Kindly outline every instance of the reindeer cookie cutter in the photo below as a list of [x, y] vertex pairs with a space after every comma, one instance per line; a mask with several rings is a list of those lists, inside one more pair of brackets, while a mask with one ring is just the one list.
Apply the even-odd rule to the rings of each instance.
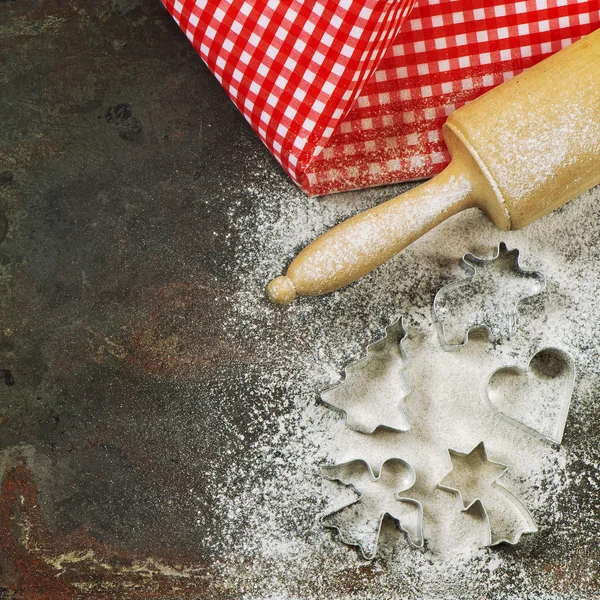
[[[481, 258], [469, 253], [464, 254], [460, 261], [461, 268], [467, 273], [467, 277], [453, 281], [440, 289], [435, 295], [432, 309], [433, 321], [436, 327], [441, 346], [445, 350], [456, 350], [466, 345], [470, 331], [483, 331], [491, 342], [496, 343], [509, 338], [516, 330], [516, 320], [518, 308], [522, 301], [543, 291], [546, 285], [546, 278], [541, 272], [524, 270], [519, 263], [520, 251], [517, 249], [509, 250], [504, 242], [500, 242], [492, 258]], [[516, 290], [506, 290], [503, 294], [491, 293], [499, 290], [491, 275], [492, 271], [496, 278], [509, 277], [519, 283]], [[461, 337], [454, 331], [454, 337], [449, 340], [449, 325], [444, 323], [452, 313], [452, 308], [460, 313], [462, 324], [460, 328]]]

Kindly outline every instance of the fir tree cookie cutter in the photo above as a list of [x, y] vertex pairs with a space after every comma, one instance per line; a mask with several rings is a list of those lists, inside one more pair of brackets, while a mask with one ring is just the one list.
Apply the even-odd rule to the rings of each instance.
[[452, 449], [448, 450], [452, 467], [450, 471], [437, 485], [441, 489], [456, 494], [459, 500], [462, 512], [479, 511], [486, 523], [487, 545], [494, 546], [504, 542], [511, 545], [517, 544], [523, 534], [537, 532], [537, 527], [530, 513], [517, 497], [498, 481], [506, 474], [508, 467], [501, 463], [489, 460], [483, 440], [469, 452], [463, 453]]
[[454, 281], [441, 288], [435, 296], [433, 304], [433, 319], [437, 329], [441, 346], [446, 350], [455, 350], [467, 344], [470, 331], [483, 330], [492, 343], [497, 343], [510, 338], [516, 330], [516, 317], [519, 304], [525, 299], [538, 294], [544, 290], [547, 281], [541, 272], [523, 270], [519, 263], [520, 253], [518, 249], [509, 250], [503, 241], [498, 246], [492, 258], [481, 258], [467, 252], [461, 259], [460, 265], [467, 274], [466, 278]]
[[410, 387], [401, 368], [409, 361], [402, 344], [406, 336], [401, 316], [386, 327], [384, 337], [368, 345], [365, 357], [350, 363], [344, 368], [344, 377], [341, 382], [321, 393], [321, 398], [324, 404], [343, 413], [348, 427], [358, 432], [368, 434], [372, 433], [380, 426], [396, 431], [406, 431], [411, 428], [401, 401], [410, 393]]
[[320, 520], [323, 526], [337, 531], [342, 542], [348, 545], [357, 546], [365, 559], [372, 560], [376, 554], [384, 518], [388, 516], [395, 520], [399, 529], [405, 533], [409, 543], [416, 548], [422, 548], [424, 543], [422, 523], [423, 517], [423, 508], [419, 501], [401, 494], [411, 489], [416, 480], [416, 473], [410, 464], [400, 458], [389, 458], [382, 465], [377, 477], [366, 461], [358, 459], [337, 465], [322, 466], [322, 476], [331, 481], [336, 481], [353, 489], [359, 498], [338, 509], [322, 516]]

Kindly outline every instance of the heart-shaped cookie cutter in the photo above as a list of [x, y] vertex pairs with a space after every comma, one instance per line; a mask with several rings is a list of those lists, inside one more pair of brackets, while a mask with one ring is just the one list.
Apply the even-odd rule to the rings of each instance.
[[[490, 407], [500, 416], [507, 421], [520, 427], [532, 434], [557, 444], [561, 443], [570, 407], [573, 392], [576, 373], [572, 358], [566, 351], [555, 347], [547, 347], [539, 350], [532, 355], [525, 368], [515, 365], [505, 365], [495, 370], [487, 380], [485, 394]], [[553, 423], [552, 430], [544, 432], [501, 410], [490, 394], [492, 381], [500, 375], [512, 376], [521, 378], [533, 376], [532, 363], [543, 354], [547, 355], [556, 362], [560, 363], [562, 370], [566, 371], [563, 378], [566, 395], [560, 401]], [[546, 375], [546, 379], [554, 379], [559, 376], [560, 372], [552, 377]]]

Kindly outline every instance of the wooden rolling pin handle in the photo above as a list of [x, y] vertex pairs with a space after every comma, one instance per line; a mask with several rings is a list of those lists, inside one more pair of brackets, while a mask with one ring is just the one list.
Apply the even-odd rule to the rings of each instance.
[[309, 296], [329, 293], [357, 280], [382, 264], [431, 229], [449, 217], [463, 210], [477, 205], [477, 194], [476, 177], [471, 176], [469, 166], [456, 155], [450, 165], [439, 175], [399, 196], [346, 220], [322, 235], [304, 249], [291, 264], [286, 274], [271, 281], [267, 289], [270, 300], [278, 304], [288, 304], [298, 295]]
[[339, 225], [305, 248], [291, 264], [286, 275], [275, 279], [268, 287], [269, 297], [276, 303], [287, 304], [297, 295], [317, 295], [331, 292], [352, 282], [373, 270], [443, 220], [465, 208], [477, 206], [483, 209], [494, 224], [503, 229], [518, 229], [536, 220], [600, 183], [600, 29], [592, 33], [462, 107], [450, 115], [443, 129], [444, 137], [453, 160], [447, 169], [429, 182]]

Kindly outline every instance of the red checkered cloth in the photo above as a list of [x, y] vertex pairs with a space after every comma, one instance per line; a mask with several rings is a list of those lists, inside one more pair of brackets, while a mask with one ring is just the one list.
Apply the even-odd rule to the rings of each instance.
[[283, 167], [305, 192], [315, 195], [428, 177], [442, 170], [450, 159], [441, 136], [441, 127], [448, 115], [460, 106], [590, 32], [600, 27], [600, 0], [416, 0], [360, 0], [162, 0], [227, 93]]

